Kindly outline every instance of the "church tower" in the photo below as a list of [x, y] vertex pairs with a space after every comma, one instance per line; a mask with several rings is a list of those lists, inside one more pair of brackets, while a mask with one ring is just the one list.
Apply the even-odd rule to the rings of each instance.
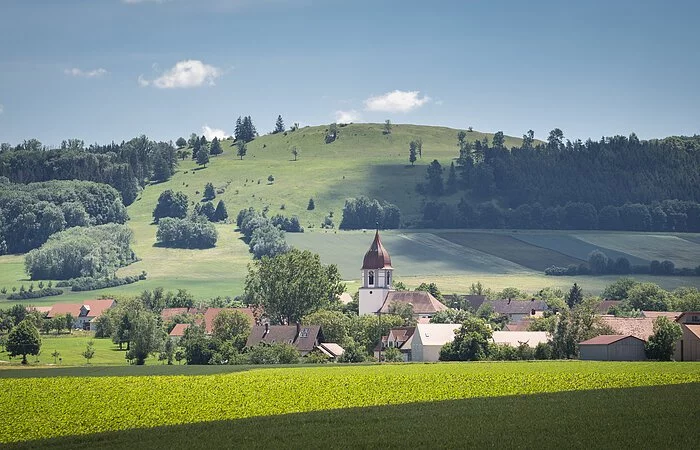
[[389, 292], [392, 292], [393, 272], [390, 255], [382, 245], [377, 229], [373, 242], [364, 257], [362, 268], [362, 285], [359, 291], [359, 315], [377, 313], [383, 304]]

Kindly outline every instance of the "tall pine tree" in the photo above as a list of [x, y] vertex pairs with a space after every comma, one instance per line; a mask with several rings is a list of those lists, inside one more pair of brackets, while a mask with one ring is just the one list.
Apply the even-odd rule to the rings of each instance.
[[278, 116], [273, 134], [275, 134], [280, 133], [285, 131], [285, 128], [283, 120], [281, 115], [278, 115]]

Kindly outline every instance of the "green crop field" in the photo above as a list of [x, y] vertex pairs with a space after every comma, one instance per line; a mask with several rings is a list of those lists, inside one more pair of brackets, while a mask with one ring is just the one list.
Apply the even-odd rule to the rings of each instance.
[[[125, 350], [119, 350], [117, 345], [113, 344], [110, 339], [94, 339], [92, 333], [73, 330], [72, 334], [64, 334], [56, 335], [52, 333], [48, 335], [41, 334], [42, 345], [41, 352], [38, 356], [27, 357], [32, 366], [50, 365], [65, 366], [85, 365], [86, 361], [81, 354], [86, 348], [89, 341], [93, 341], [95, 352], [90, 364], [95, 366], [118, 365], [126, 365]], [[0, 352], [0, 369], [8, 366], [20, 367], [21, 357], [10, 358], [3, 348]], [[61, 362], [51, 356], [54, 351], [59, 351]], [[147, 360], [147, 364], [157, 363], [156, 358], [151, 357]]]
[[9, 419], [0, 423], [0, 443], [26, 448], [162, 447], [187, 448], [227, 447], [284, 445], [296, 447], [401, 445], [406, 443], [444, 447], [482, 446], [490, 442], [506, 446], [563, 445], [571, 446], [674, 447], [692, 446], [698, 411], [697, 399], [700, 394], [700, 363], [607, 363], [571, 361], [562, 362], [474, 363], [265, 368], [197, 376], [174, 375], [181, 367], [174, 367], [171, 375], [133, 376], [0, 378], [0, 414]]
[[[231, 141], [223, 141], [224, 154], [213, 158], [206, 168], [200, 169], [189, 158], [181, 162], [178, 171], [169, 181], [148, 186], [128, 209], [135, 240], [133, 248], [140, 261], [118, 271], [119, 276], [134, 275], [146, 270], [149, 279], [134, 284], [88, 292], [65, 291], [63, 295], [22, 301], [8, 301], [0, 294], [0, 308], [15, 304], [49, 305], [59, 302], [77, 302], [95, 297], [134, 295], [160, 286], [170, 290], [187, 289], [201, 300], [219, 296], [236, 296], [242, 293], [248, 265], [252, 260], [247, 248], [232, 224], [216, 224], [219, 239], [215, 248], [204, 250], [169, 249], [154, 246], [156, 231], [151, 215], [161, 191], [168, 189], [185, 192], [193, 203], [201, 200], [205, 184], [210, 181], [221, 192], [215, 200], [224, 199], [232, 220], [240, 209], [247, 207], [269, 208], [268, 214], [297, 215], [307, 231], [303, 234], [287, 234], [288, 241], [293, 245], [319, 253], [325, 263], [337, 263], [352, 292], [356, 288], [362, 257], [371, 242], [371, 233], [321, 230], [320, 223], [332, 212], [336, 228], [342, 218], [342, 208], [346, 198], [362, 195], [389, 201], [400, 206], [405, 226], [414, 225], [420, 216], [423, 199], [415, 190], [416, 183], [424, 181], [426, 166], [435, 158], [447, 167], [457, 155], [457, 130], [451, 128], [395, 124], [390, 135], [382, 135], [382, 124], [351, 124], [340, 128], [340, 138], [332, 144], [323, 144], [326, 126], [308, 127], [290, 133], [261, 136], [249, 144], [247, 156], [241, 161], [236, 155]], [[586, 259], [592, 250], [599, 248], [612, 257], [625, 256], [634, 264], [648, 264], [652, 256], [663, 255], [681, 267], [700, 260], [700, 238], [694, 234], [683, 235], [613, 232], [429, 230], [404, 229], [383, 233], [383, 239], [394, 259], [397, 279], [414, 288], [423, 281], [434, 282], [445, 292], [465, 292], [477, 281], [494, 290], [512, 286], [532, 292], [548, 286], [567, 288], [576, 280], [588, 293], [598, 293], [618, 277], [546, 277], [541, 270], [550, 265], [564, 265]], [[0, 255], [0, 289], [30, 287], [22, 255]], [[700, 277], [660, 277], [638, 276], [642, 280], [655, 282], [668, 289], [685, 285], [700, 286]], [[408, 143], [415, 138], [423, 139], [423, 156], [412, 168], [408, 163]], [[473, 131], [466, 136], [471, 141], [493, 136]], [[301, 152], [296, 162], [291, 155], [291, 147], [297, 147]], [[312, 212], [306, 209], [309, 198], [314, 198], [316, 207]], [[506, 145], [516, 145], [520, 140], [507, 136]], [[457, 202], [459, 194], [443, 200]], [[646, 248], [647, 235], [654, 236]], [[665, 241], [672, 241], [675, 245], [664, 247]], [[267, 182], [269, 174], [274, 176], [274, 182]]]

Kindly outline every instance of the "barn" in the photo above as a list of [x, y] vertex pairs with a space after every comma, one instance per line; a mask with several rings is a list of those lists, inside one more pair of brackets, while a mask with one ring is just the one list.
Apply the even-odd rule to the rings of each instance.
[[631, 361], [646, 360], [645, 350], [644, 352], [645, 344], [643, 340], [631, 335], [602, 335], [579, 343], [580, 355], [580, 360], [619, 361]]

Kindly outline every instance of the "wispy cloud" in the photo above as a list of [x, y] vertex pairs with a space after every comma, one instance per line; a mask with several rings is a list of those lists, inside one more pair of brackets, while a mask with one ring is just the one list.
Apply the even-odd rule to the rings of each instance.
[[210, 85], [215, 85], [215, 79], [219, 78], [223, 73], [222, 69], [206, 64], [198, 60], [184, 60], [175, 64], [175, 66], [153, 80], [148, 80], [142, 74], [138, 78], [138, 84], [145, 87], [151, 85], [162, 89], [199, 87], [205, 84]]
[[207, 140], [211, 141], [215, 137], [219, 139], [219, 140], [224, 139], [229, 135], [224, 130], [216, 128], [212, 128], [205, 124], [202, 128], [202, 133], [206, 138]]
[[393, 112], [399, 112], [406, 113], [422, 106], [432, 100], [426, 95], [419, 97], [420, 91], [404, 91], [396, 90], [382, 95], [371, 97], [364, 101], [366, 110], [370, 111]]
[[346, 111], [342, 110], [335, 111], [335, 119], [337, 123], [346, 123], [357, 122], [361, 120], [360, 114], [355, 110], [350, 110]]
[[64, 69], [64, 74], [75, 77], [90, 78], [98, 78], [103, 76], [109, 73], [106, 69], [102, 68], [98, 68], [93, 70], [83, 70], [79, 68]]

